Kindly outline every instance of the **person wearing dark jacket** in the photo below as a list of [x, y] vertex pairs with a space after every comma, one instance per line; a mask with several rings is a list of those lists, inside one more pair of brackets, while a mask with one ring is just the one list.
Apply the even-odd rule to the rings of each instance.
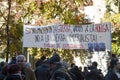
[[14, 55], [9, 63], [9, 65], [12, 64], [16, 64], [16, 57]]
[[7, 77], [6, 76], [5, 80], [25, 80], [25, 77], [21, 75], [21, 70], [19, 66], [20, 65], [15, 64], [11, 64], [9, 67], [8, 71], [9, 73]]
[[97, 68], [98, 64], [95, 60], [93, 63], [92, 61], [92, 66], [88, 67], [89, 71], [90, 70], [88, 74], [86, 75], [88, 79], [86, 80], [103, 80], [101, 74], [100, 70]]
[[49, 74], [50, 70], [49, 64], [45, 63], [44, 63], [42, 64], [35, 69], [35, 75], [37, 80], [49, 80], [50, 78], [50, 72]]
[[110, 62], [110, 67], [107, 74], [105, 76], [105, 80], [120, 80], [120, 72], [119, 74], [120, 66], [120, 62], [116, 59], [112, 59]]
[[42, 64], [43, 64], [46, 59], [47, 58], [43, 55], [40, 59], [39, 58], [35, 64], [35, 66], [36, 68]]
[[6, 65], [2, 68], [2, 70], [0, 74], [0, 80], [5, 80], [3, 79], [7, 76], [8, 72], [8, 67], [10, 66]]
[[75, 78], [74, 80], [84, 80], [84, 76], [82, 72], [82, 71], [79, 70], [78, 66], [75, 65], [75, 66], [70, 69], [69, 71], [73, 74], [74, 74]]
[[23, 55], [18, 55], [16, 58], [16, 64], [18, 64], [20, 66], [21, 70], [21, 74], [25, 75], [25, 80], [36, 80], [35, 74], [33, 70], [29, 68], [25, 67], [26, 59], [27, 58]]
[[60, 56], [56, 53], [54, 53], [52, 57], [47, 60], [49, 61], [47, 61], [50, 65], [50, 73], [51, 77], [50, 80], [72, 80], [71, 76], [70, 75], [65, 67], [60, 61], [61, 60]]

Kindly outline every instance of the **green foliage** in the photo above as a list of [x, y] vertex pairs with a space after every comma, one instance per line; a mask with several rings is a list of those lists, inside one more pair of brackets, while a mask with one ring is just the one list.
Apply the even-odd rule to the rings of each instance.
[[[114, 40], [114, 42], [112, 42], [112, 51], [113, 53], [120, 55], [120, 51], [119, 48], [120, 48], [120, 37], [119, 34], [120, 34], [120, 13], [119, 13], [119, 5], [120, 5], [120, 3], [118, 2], [118, 0], [114, 0], [113, 2], [112, 0], [106, 0], [107, 3], [107, 6], [106, 6], [107, 10], [105, 14], [105, 18], [104, 21], [106, 21], [106, 22], [111, 22], [111, 25], [112, 25], [112, 40]], [[118, 8], [118, 10], [116, 10], [116, 11], [118, 11], [116, 14], [115, 9], [112, 9], [112, 6], [111, 3], [114, 3], [114, 5]], [[119, 4], [119, 5], [118, 5]]]
[[[65, 24], [84, 24], [88, 23], [87, 20], [84, 19], [84, 15], [81, 11], [86, 2], [87, 4], [88, 5], [92, 5], [92, 2], [87, 2], [89, 0], [50, 0], [46, 2], [43, 0], [40, 2], [32, 0], [11, 0], [11, 10], [9, 26], [10, 26], [10, 56], [14, 55], [15, 52], [22, 52], [22, 41], [23, 29], [23, 25], [25, 24], [29, 24], [33, 18], [35, 21], [35, 25], [45, 25], [51, 23], [55, 23], [54, 21], [60, 20], [59, 21]], [[4, 21], [4, 24], [0, 27], [1, 29], [0, 33], [3, 35], [0, 35], [0, 41], [2, 41], [0, 45], [6, 45], [6, 33], [5, 31], [7, 20], [7, 16], [6, 12], [8, 13], [7, 7], [3, 6], [0, 7], [5, 7], [5, 9], [4, 10], [0, 10], [0, 19], [1, 17]], [[36, 57], [34, 58], [39, 58], [40, 56], [45, 55], [49, 58], [51, 56], [54, 49], [35, 48], [34, 48], [29, 48], [30, 55]], [[74, 54], [73, 51], [75, 50], [69, 50], [59, 49], [57, 50], [62, 58], [66, 61], [71, 61], [68, 63], [72, 62]], [[82, 53], [78, 56], [84, 57], [84, 54], [83, 56]], [[79, 50], [76, 50], [76, 53], [79, 53]], [[3, 41], [1, 40], [5, 40], [5, 42]], [[4, 26], [3, 28], [1, 27]], [[4, 35], [5, 37], [3, 37]], [[81, 59], [83, 59], [82, 57]], [[88, 4], [89, 3], [91, 4]]]
[[[0, 38], [0, 43], [1, 41], [0, 45], [3, 46], [4, 44], [4, 47], [7, 43], [7, 37], [8, 37], [6, 33], [6, 29], [7, 23], [9, 23], [9, 26], [8, 24], [9, 28], [9, 37], [10, 47], [10, 51], [9, 49], [10, 55], [8, 56], [12, 56], [15, 55], [16, 52], [21, 51], [22, 46], [21, 37], [22, 39], [22, 34], [23, 28], [22, 30], [23, 25], [23, 21], [22, 23], [21, 19], [17, 19], [17, 21], [15, 17], [16, 17], [16, 11], [15, 13], [16, 8], [14, 7], [17, 5], [13, 5], [14, 3], [14, 0], [12, 0], [13, 2], [11, 2], [10, 17], [10, 18], [9, 22], [8, 21], [8, 6], [4, 5], [5, 4], [7, 4], [7, 2], [3, 1], [3, 3], [2, 5], [2, 1], [0, 5], [1, 6], [0, 15], [0, 19], [2, 23], [3, 22], [2, 24], [1, 22], [0, 28], [0, 33], [1, 31]], [[7, 51], [5, 47], [5, 50], [2, 51], [4, 51], [2, 55], [1, 53], [2, 57], [7, 57], [5, 56]]]
[[[67, 1], [69, 0], [59, 0], [59, 2], [55, 1], [41, 2], [36, 8], [37, 13], [38, 11], [37, 16], [40, 16], [40, 19], [42, 19], [42, 25], [44, 25], [44, 20], [46, 23], [46, 19], [48, 22], [47, 24], [51, 23], [51, 20], [55, 20], [58, 19], [65, 24], [83, 24], [87, 23], [87, 20], [84, 19], [84, 13], [83, 15], [80, 11], [80, 8], [83, 7], [83, 3], [84, 1], [82, 2], [78, 0], [75, 1], [71, 0]], [[58, 54], [59, 53], [63, 60], [68, 61], [66, 62], [71, 63], [73, 60], [75, 54], [73, 52], [74, 50], [58, 49], [57, 50]], [[38, 52], [37, 53], [31, 52], [31, 55], [33, 55], [37, 58], [38, 58], [42, 55], [46, 55], [48, 58], [52, 55], [53, 49], [45, 49], [41, 48], [43, 49], [38, 49]], [[83, 57], [80, 59], [83, 59], [84, 55], [83, 56], [81, 52], [81, 55], [78, 56]], [[41, 25], [41, 23], [39, 23], [36, 25]], [[76, 51], [77, 53], [80, 51]], [[53, 21], [52, 23], [54, 23]], [[84, 60], [83, 61], [84, 63]]]

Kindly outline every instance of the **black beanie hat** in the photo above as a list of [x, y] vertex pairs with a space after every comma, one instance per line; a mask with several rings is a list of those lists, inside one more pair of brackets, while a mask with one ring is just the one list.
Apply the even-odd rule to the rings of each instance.
[[56, 53], [54, 53], [52, 57], [47, 60], [48, 63], [51, 63], [60, 62], [60, 56]]

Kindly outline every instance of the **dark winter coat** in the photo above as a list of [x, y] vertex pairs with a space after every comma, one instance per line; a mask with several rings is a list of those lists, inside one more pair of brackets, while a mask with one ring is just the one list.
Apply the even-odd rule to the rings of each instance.
[[1, 73], [0, 74], [0, 80], [5, 80], [3, 79], [7, 76]]
[[23, 80], [22, 76], [18, 75], [17, 75], [11, 74], [13, 75], [9, 75], [4, 79], [7, 80]]
[[107, 74], [105, 76], [105, 80], [120, 80], [117, 76], [113, 70], [109, 70]]
[[48, 65], [49, 64], [42, 64], [42, 65], [37, 67], [35, 71], [36, 79], [39, 80], [49, 80], [50, 78], [50, 74], [49, 73], [50, 69]]
[[64, 67], [59, 67], [61, 68], [56, 69], [52, 75], [51, 79], [49, 80], [72, 80], [72, 79], [70, 75]]
[[76, 79], [73, 80], [84, 80], [84, 76], [83, 73], [79, 70], [78, 66], [74, 66], [74, 67], [70, 69], [70, 72], [75, 75]]

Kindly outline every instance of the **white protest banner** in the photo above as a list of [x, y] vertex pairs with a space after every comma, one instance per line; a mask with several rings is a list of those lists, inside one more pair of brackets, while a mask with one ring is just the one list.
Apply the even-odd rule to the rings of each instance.
[[102, 23], [100, 24], [96, 24], [80, 25], [58, 25], [42, 26], [34, 26], [24, 25], [24, 30], [23, 43], [23, 47], [30, 47], [47, 48], [54, 48], [71, 49], [87, 49], [91, 51], [93, 50], [98, 51], [100, 50], [104, 51], [105, 49], [110, 50], [111, 48], [111, 27], [110, 23]]

